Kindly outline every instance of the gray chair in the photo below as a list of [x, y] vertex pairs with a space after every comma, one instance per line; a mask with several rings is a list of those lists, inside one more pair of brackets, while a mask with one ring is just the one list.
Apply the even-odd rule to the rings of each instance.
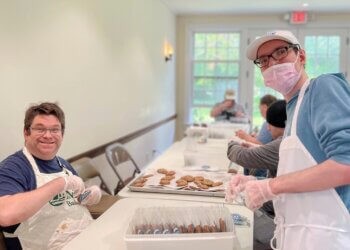
[[7, 249], [5, 243], [5, 238], [3, 234], [2, 230], [0, 230], [0, 250], [6, 250]]
[[93, 178], [98, 177], [100, 180], [100, 188], [104, 191], [109, 194], [112, 194], [101, 175], [97, 170], [97, 169], [94, 165], [92, 159], [88, 157], [84, 157], [72, 162], [71, 163], [71, 164], [78, 174], [83, 180], [84, 182]]
[[93, 205], [87, 206], [90, 213], [93, 218], [96, 219], [112, 206], [114, 203], [120, 199], [120, 197], [114, 196], [108, 188], [104, 180], [101, 175], [97, 170], [93, 163], [92, 159], [88, 157], [84, 157], [77, 160], [78, 161], [71, 162], [71, 164], [78, 174], [83, 180], [85, 182], [90, 180], [93, 178], [98, 177], [100, 180], [100, 188], [109, 194], [103, 194], [99, 203]]
[[136, 174], [141, 172], [139, 167], [126, 149], [122, 144], [118, 143], [114, 143], [106, 147], [105, 152], [106, 157], [108, 162], [112, 168], [113, 172], [118, 176], [118, 182], [114, 190], [114, 194], [116, 194], [130, 182], [134, 178]]

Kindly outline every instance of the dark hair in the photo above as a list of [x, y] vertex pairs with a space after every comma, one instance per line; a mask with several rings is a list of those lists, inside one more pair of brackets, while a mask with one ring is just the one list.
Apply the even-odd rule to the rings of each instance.
[[268, 94], [264, 95], [260, 100], [260, 105], [267, 105], [268, 107], [273, 103], [278, 100], [277, 99], [275, 96]]
[[269, 107], [266, 114], [266, 121], [271, 125], [281, 128], [285, 128], [285, 124], [287, 119], [286, 110], [286, 101], [284, 100], [278, 100], [269, 106]]
[[26, 110], [24, 122], [24, 130], [30, 133], [30, 128], [34, 119], [37, 115], [52, 115], [56, 116], [60, 123], [61, 124], [62, 134], [64, 134], [65, 126], [65, 116], [63, 110], [56, 103], [44, 102], [42, 103], [33, 105]]

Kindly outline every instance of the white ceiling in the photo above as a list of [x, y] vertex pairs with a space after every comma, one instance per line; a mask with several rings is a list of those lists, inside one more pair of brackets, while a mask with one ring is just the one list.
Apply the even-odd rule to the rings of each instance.
[[[303, 1], [299, 0], [257, 0], [253, 1], [247, 0], [162, 0], [173, 13], [183, 15], [188, 14], [233, 14], [276, 13], [281, 13], [295, 11], [324, 12], [350, 12], [350, 0], [307, 0]], [[308, 6], [304, 7], [304, 3], [308, 3]]]

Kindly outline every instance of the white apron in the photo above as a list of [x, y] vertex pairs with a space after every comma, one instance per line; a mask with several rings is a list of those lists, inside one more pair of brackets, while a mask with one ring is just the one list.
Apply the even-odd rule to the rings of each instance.
[[[49, 202], [42, 207], [38, 212], [28, 219], [20, 224], [13, 234], [6, 234], [6, 236], [18, 237], [22, 245], [23, 249], [31, 249], [35, 250], [48, 249], [60, 249], [89, 225], [92, 220], [92, 218], [87, 208], [76, 202], [71, 191], [66, 191], [65, 193], [61, 193], [52, 198]], [[58, 173], [51, 173], [49, 174], [41, 173], [32, 155], [24, 147], [23, 152], [29, 161], [35, 173], [37, 188], [58, 177], [73, 174], [67, 169], [66, 169], [59, 163], [62, 167], [62, 171]]]
[[[274, 237], [277, 242], [277, 249], [290, 250], [337, 250], [350, 249], [350, 217], [349, 212], [337, 193], [334, 188], [326, 190], [313, 192], [283, 194], [278, 196], [274, 201], [276, 230]], [[280, 145], [278, 170], [277, 176], [302, 170], [317, 165], [314, 159], [304, 146], [297, 136], [296, 131], [298, 114], [304, 95], [306, 89], [309, 84], [308, 80], [302, 88], [299, 95], [292, 122], [291, 131], [291, 135], [285, 138]], [[273, 245], [274, 238], [271, 241], [271, 247], [275, 247]]]

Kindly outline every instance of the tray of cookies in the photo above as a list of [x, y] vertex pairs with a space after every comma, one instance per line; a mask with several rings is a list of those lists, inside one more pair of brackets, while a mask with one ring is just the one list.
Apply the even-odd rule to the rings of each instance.
[[142, 192], [165, 193], [192, 195], [224, 197], [226, 184], [230, 179], [232, 175], [226, 172], [215, 172], [197, 171], [175, 170], [163, 168], [149, 170], [140, 175], [127, 186], [132, 191]]

